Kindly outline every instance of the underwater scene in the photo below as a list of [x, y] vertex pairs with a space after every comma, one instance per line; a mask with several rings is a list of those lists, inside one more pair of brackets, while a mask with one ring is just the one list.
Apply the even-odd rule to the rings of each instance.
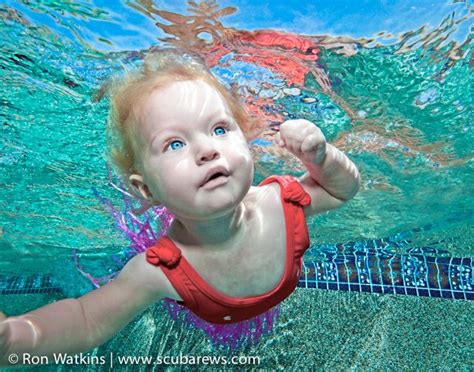
[[[473, 122], [473, 7], [469, 1], [382, 1], [227, 1], [177, 2], [142, 0], [106, 1], [23, 1], [0, 1], [0, 128], [0, 310], [13, 317], [64, 298], [79, 297], [112, 280], [131, 257], [143, 251], [165, 233], [173, 217], [162, 207], [139, 214], [140, 202], [129, 192], [106, 156], [106, 125], [110, 100], [102, 88], [110, 76], [139, 68], [148, 52], [178, 48], [199, 57], [226, 88], [237, 91], [260, 131], [249, 143], [255, 163], [254, 186], [272, 174], [302, 176], [306, 170], [297, 158], [273, 143], [280, 124], [289, 119], [305, 119], [316, 123], [328, 141], [348, 155], [362, 173], [359, 193], [340, 208], [308, 218], [310, 248], [305, 252], [299, 286], [262, 324], [222, 336], [163, 300], [147, 309], [111, 340], [90, 352], [86, 361], [27, 367], [32, 370], [185, 369], [358, 369], [469, 369], [473, 368], [474, 253]], [[116, 356], [174, 356], [176, 362], [167, 365], [154, 363], [120, 364]], [[196, 356], [243, 357], [241, 364], [196, 362]]]

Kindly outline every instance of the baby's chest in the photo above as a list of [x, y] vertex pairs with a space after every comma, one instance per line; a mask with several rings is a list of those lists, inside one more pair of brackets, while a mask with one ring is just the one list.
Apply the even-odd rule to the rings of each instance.
[[229, 255], [221, 257], [217, 256], [211, 259], [213, 270], [208, 270], [205, 279], [215, 288], [229, 295], [239, 297], [260, 295], [271, 290], [277, 286], [284, 273], [286, 262], [286, 229], [283, 211], [281, 204], [271, 206], [268, 210], [261, 208], [249, 221], [249, 229], [243, 240], [235, 250], [231, 250]]

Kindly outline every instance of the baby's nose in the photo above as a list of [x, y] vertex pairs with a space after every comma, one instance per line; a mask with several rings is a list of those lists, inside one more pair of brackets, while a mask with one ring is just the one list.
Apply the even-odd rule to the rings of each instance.
[[219, 152], [215, 149], [210, 149], [205, 152], [201, 152], [200, 156], [198, 158], [200, 163], [202, 163], [217, 159], [219, 158]]
[[200, 148], [198, 151], [197, 156], [197, 160], [199, 164], [200, 164], [213, 160], [220, 158], [220, 154], [212, 142], [214, 141], [209, 141], [205, 143], [202, 143]]

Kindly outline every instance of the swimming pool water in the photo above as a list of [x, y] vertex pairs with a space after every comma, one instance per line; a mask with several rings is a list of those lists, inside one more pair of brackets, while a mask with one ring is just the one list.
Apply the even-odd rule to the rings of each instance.
[[[403, 272], [402, 285], [389, 284], [395, 293], [425, 296], [415, 284], [407, 294], [406, 278], [417, 282], [425, 277], [406, 272], [411, 261], [416, 271], [434, 261], [446, 266], [449, 293], [438, 297], [468, 299], [466, 293], [472, 293], [473, 217], [472, 31], [459, 40], [452, 37], [459, 28], [472, 26], [472, 7], [467, 3], [459, 4], [440, 23], [390, 37], [388, 32], [364, 38], [285, 32], [278, 27], [260, 33], [244, 26], [227, 26], [224, 18], [206, 16], [196, 23], [213, 20], [201, 36], [191, 27], [188, 33], [157, 27], [157, 35], [180, 36], [180, 41], [158, 40], [153, 45], [157, 48], [178, 44], [200, 52], [215, 74], [226, 84], [237, 82], [241, 95], [247, 98], [252, 111], [268, 129], [250, 145], [256, 160], [255, 185], [271, 173], [301, 175], [304, 171], [298, 161], [272, 146], [273, 128], [286, 119], [305, 118], [319, 125], [329, 141], [347, 153], [362, 172], [362, 187], [356, 198], [342, 208], [312, 218], [309, 223], [312, 247], [305, 257], [308, 271], [312, 268], [313, 281], [302, 280], [301, 286], [345, 290], [356, 284], [355, 291], [377, 292], [373, 286], [377, 270], [370, 260], [393, 259], [386, 267]], [[59, 288], [68, 295], [78, 295], [91, 289], [87, 280], [81, 282], [72, 262], [72, 250], [79, 252], [82, 265], [94, 275], [105, 275], [117, 268], [108, 264], [110, 257], [121, 254], [129, 243], [114, 226], [113, 220], [94, 195], [93, 188], [122, 208], [120, 194], [109, 185], [104, 154], [108, 99], [96, 100], [98, 89], [109, 75], [141, 64], [145, 48], [109, 51], [90, 44], [93, 22], [118, 23], [117, 16], [104, 5], [95, 7], [86, 2], [6, 2], [0, 5], [0, 67], [0, 113], [2, 132], [0, 139], [0, 289], [27, 288], [22, 293], [31, 293], [34, 288]], [[147, 8], [144, 1], [127, 5], [128, 16], [149, 18], [174, 25], [165, 7]], [[104, 25], [103, 35], [94, 37], [105, 45], [111, 45]], [[78, 25], [80, 20], [90, 22], [91, 29]], [[356, 274], [354, 284], [349, 278], [352, 269]], [[193, 12], [181, 14], [189, 21]], [[459, 298], [452, 295], [455, 284]]]

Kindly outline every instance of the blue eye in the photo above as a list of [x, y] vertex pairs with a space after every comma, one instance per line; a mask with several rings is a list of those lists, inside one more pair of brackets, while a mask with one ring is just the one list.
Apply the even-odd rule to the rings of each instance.
[[184, 146], [184, 143], [182, 141], [176, 140], [174, 141], [172, 141], [169, 146], [172, 150], [176, 150]]
[[214, 134], [218, 135], [222, 135], [226, 133], [226, 129], [224, 127], [220, 126], [219, 126], [215, 128], [214, 129]]

